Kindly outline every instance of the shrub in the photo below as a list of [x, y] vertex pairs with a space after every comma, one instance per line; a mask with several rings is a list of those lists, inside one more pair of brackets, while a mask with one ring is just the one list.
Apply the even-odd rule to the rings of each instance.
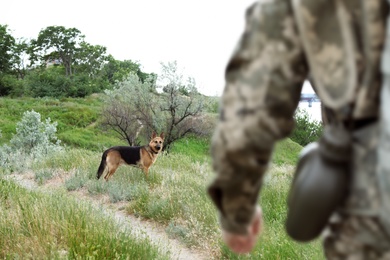
[[296, 126], [290, 137], [293, 141], [301, 145], [301, 146], [305, 146], [310, 143], [317, 141], [322, 134], [323, 128], [322, 123], [312, 119], [306, 110], [303, 110], [298, 108], [294, 116], [296, 122]]
[[4, 96], [8, 95], [19, 96], [23, 93], [23, 86], [22, 81], [18, 79], [14, 76], [9, 74], [0, 74], [0, 96]]
[[36, 158], [42, 158], [43, 156], [50, 155], [62, 150], [60, 143], [56, 136], [56, 122], [51, 123], [49, 117], [45, 122], [41, 122], [41, 115], [33, 110], [31, 111], [26, 111], [23, 115], [22, 119], [17, 124], [16, 129], [16, 133], [12, 138], [9, 145], [0, 146], [0, 166], [11, 167], [11, 172], [13, 167], [22, 164], [28, 164], [29, 160], [33, 160]]
[[81, 172], [78, 168], [75, 173], [72, 177], [67, 179], [65, 182], [65, 186], [68, 191], [72, 191], [77, 190], [82, 188], [89, 179], [87, 175], [83, 174], [81, 174]]
[[63, 71], [60, 65], [59, 67], [53, 67], [45, 69], [33, 71], [28, 74], [25, 81], [28, 87], [29, 93], [28, 94], [34, 97], [54, 97], [58, 98], [63, 97], [84, 97], [91, 94], [95, 91], [99, 91], [99, 88], [87, 75], [83, 74], [78, 74], [71, 77], [63, 75]]
[[33, 110], [31, 111], [26, 111], [23, 115], [21, 121], [17, 123], [16, 133], [11, 140], [10, 143], [13, 148], [22, 150], [26, 153], [31, 153], [37, 155], [45, 155], [53, 152], [60, 149], [60, 140], [57, 139], [56, 134], [57, 128], [56, 130], [57, 122], [51, 123], [49, 117], [45, 122], [41, 122], [41, 115]]

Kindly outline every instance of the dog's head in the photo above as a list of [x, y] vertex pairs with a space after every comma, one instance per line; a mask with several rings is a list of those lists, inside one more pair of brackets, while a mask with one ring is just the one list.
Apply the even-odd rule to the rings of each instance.
[[151, 140], [149, 144], [149, 145], [153, 151], [153, 152], [157, 153], [161, 151], [163, 147], [164, 139], [164, 135], [162, 132], [158, 137], [155, 132], [153, 132]]

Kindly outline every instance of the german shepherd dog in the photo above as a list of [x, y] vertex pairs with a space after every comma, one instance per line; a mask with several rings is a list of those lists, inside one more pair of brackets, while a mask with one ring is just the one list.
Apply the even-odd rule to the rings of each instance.
[[135, 166], [143, 170], [147, 178], [149, 169], [155, 162], [163, 147], [164, 138], [164, 134], [162, 132], [159, 137], [154, 132], [151, 139], [148, 145], [140, 146], [118, 146], [112, 147], [108, 149], [103, 153], [100, 165], [97, 172], [97, 179], [99, 179], [104, 172], [105, 174], [104, 179], [107, 181], [114, 174], [118, 167], [124, 164], [128, 165]]

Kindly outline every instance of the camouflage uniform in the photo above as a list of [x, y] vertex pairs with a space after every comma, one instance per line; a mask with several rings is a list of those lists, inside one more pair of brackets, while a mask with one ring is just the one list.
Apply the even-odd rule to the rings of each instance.
[[378, 126], [380, 88], [381, 84], [380, 61], [385, 35], [385, 23], [388, 7], [385, 0], [263, 0], [255, 3], [247, 10], [245, 30], [226, 68], [226, 86], [222, 97], [220, 117], [212, 142], [213, 167], [218, 175], [209, 188], [209, 194], [219, 210], [221, 226], [227, 231], [244, 234], [253, 215], [264, 176], [276, 141], [286, 137], [290, 134], [294, 126], [293, 114], [298, 105], [303, 83], [310, 74], [325, 110], [327, 122], [347, 124], [354, 141], [353, 148], [352, 177], [350, 187], [351, 191], [344, 208], [332, 216], [324, 244], [327, 257], [333, 259], [376, 259], [390, 255], [390, 240], [380, 220], [381, 210], [381, 193], [375, 173]]

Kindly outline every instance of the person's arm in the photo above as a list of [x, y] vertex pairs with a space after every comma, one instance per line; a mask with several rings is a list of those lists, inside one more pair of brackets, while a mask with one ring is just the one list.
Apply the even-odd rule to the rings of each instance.
[[264, 173], [270, 160], [274, 142], [288, 136], [294, 126], [293, 114], [298, 104], [303, 83], [307, 76], [307, 66], [289, 2], [282, 0], [275, 0], [262, 3], [256, 3], [247, 10], [245, 31], [226, 69], [226, 85], [221, 102], [220, 118], [212, 140], [212, 147], [213, 167], [217, 174], [216, 178], [209, 188], [208, 192], [219, 211], [222, 229], [232, 234], [247, 234], [249, 225], [253, 218]]

